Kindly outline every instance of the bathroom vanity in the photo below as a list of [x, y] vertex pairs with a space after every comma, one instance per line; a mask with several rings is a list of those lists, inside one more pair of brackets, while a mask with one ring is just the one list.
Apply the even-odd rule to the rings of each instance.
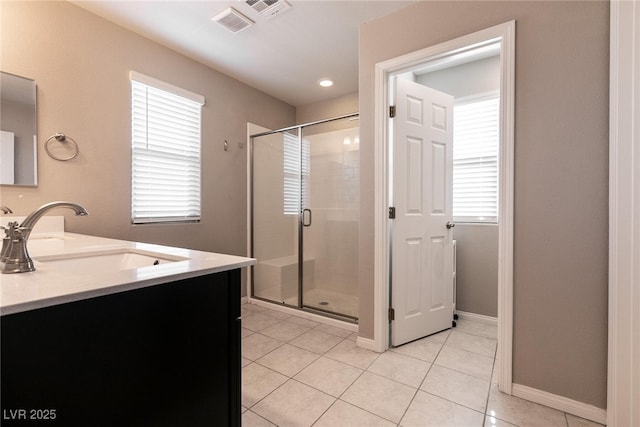
[[1, 375], [2, 425], [121, 426], [240, 426], [240, 268], [254, 264], [254, 259], [66, 233], [31, 241], [29, 249], [36, 266], [35, 272], [1, 275]]

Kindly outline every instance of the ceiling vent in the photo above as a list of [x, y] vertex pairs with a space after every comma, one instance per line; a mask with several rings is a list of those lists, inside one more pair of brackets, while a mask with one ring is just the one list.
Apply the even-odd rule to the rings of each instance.
[[216, 22], [226, 29], [234, 33], [236, 33], [250, 26], [255, 23], [251, 19], [245, 16], [233, 8], [230, 7], [212, 18], [213, 21]]
[[292, 7], [287, 1], [283, 0], [246, 0], [245, 4], [247, 4], [262, 15], [269, 18], [274, 16]]

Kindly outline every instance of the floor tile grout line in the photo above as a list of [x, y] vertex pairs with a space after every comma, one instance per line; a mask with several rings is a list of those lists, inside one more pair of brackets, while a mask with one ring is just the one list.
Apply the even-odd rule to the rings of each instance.
[[321, 356], [322, 356], [327, 352], [332, 350], [335, 346], [339, 345], [342, 341], [339, 342], [334, 345], [330, 348], [324, 353], [317, 353], [317, 352], [301, 346], [301, 345], [293, 343], [292, 341], [287, 342], [287, 344], [291, 345], [300, 349], [301, 349], [312, 352]]
[[461, 329], [457, 331], [463, 333], [470, 335], [472, 335], [476, 337], [485, 338], [494, 340], [498, 340], [497, 339], [495, 336], [491, 335], [492, 336], [484, 335], [479, 333], [475, 333], [471, 331]]
[[333, 407], [338, 400], [337, 397], [332, 404], [327, 407], [323, 413], [317, 418], [314, 420], [310, 427], [311, 427], [315, 426], [320, 419]]
[[[491, 380], [489, 380], [489, 389], [487, 393], [487, 400], [485, 404], [484, 413], [476, 410], [460, 403], [454, 401], [422, 389], [422, 386], [426, 380], [430, 372], [434, 365], [470, 376], [470, 377], [477, 378], [473, 375], [440, 365], [438, 365], [435, 363], [442, 350], [447, 344], [451, 336], [451, 332], [445, 340], [442, 345], [440, 349], [428, 371], [420, 385], [418, 390], [439, 398], [450, 402], [454, 404], [474, 411], [483, 415], [482, 426], [484, 427], [485, 422], [486, 418], [486, 412], [491, 385]], [[494, 355], [492, 367], [492, 376], [495, 365], [495, 355]], [[453, 346], [451, 347], [458, 348]]]
[[[315, 327], [310, 329], [295, 337], [285, 341], [262, 333], [263, 330], [269, 327], [261, 329], [260, 331], [252, 331], [252, 333], [246, 337], [242, 338], [241, 341], [246, 338], [252, 335], [258, 334], [262, 336], [276, 341], [282, 344], [268, 352], [258, 358], [259, 359], [267, 355], [276, 350], [280, 347], [285, 344], [289, 344], [295, 347], [318, 354], [318, 353], [304, 348], [294, 344], [290, 344], [290, 342], [310, 331], [315, 329]], [[324, 353], [320, 354], [323, 355], [344, 341], [348, 340], [348, 336], [346, 337], [342, 337], [325, 332], [327, 334], [341, 339], [336, 344]], [[322, 330], [318, 332], [323, 332]]]
[[488, 379], [481, 378], [463, 371], [447, 366], [442, 365], [435, 363], [434, 359], [433, 365], [453, 371], [462, 374], [466, 375], [479, 380], [485, 381], [489, 381], [490, 385], [491, 383], [491, 379], [487, 380]]
[[276, 347], [263, 355], [254, 360], [250, 359], [248, 359], [253, 361], [251, 362], [255, 362], [259, 359], [271, 353], [279, 348], [283, 345], [287, 343], [276, 339], [259, 333], [260, 332], [256, 332], [253, 334], [258, 334], [262, 336], [276, 341], [280, 344]]
[[[393, 382], [413, 389], [416, 389], [416, 387], [407, 384], [385, 376], [377, 373], [375, 372], [369, 371], [368, 369], [363, 372], [366, 372], [370, 374]], [[430, 370], [431, 366], [429, 369]], [[426, 378], [426, 373], [425, 376]]]
[[[274, 392], [287, 382], [288, 382], [289, 377], [288, 379], [268, 393], [260, 399], [255, 402], [254, 404], [249, 407], [245, 407], [248, 409], [246, 410], [251, 410], [262, 401], [265, 399]], [[271, 420], [268, 420], [266, 417], [267, 421], [271, 422]], [[263, 366], [261, 365], [257, 364], [260, 366]]]
[[[450, 334], [450, 330], [445, 330], [445, 331], [441, 331], [435, 334], [430, 335], [413, 341], [409, 343], [402, 344], [401, 346], [395, 347], [390, 347], [385, 351], [391, 351], [395, 353], [403, 355], [418, 360], [430, 363], [433, 363], [437, 357], [437, 356], [447, 340]], [[411, 343], [420, 341], [444, 332], [449, 332], [444, 340], [440, 343], [432, 343], [435, 344], [442, 344], [440, 349], [432, 361], [421, 359], [417, 357], [395, 350], [396, 348], [400, 348], [404, 345], [411, 344]]]
[[[466, 408], [482, 415], [483, 415], [483, 426], [484, 426], [486, 415], [486, 407], [488, 403], [488, 397], [490, 392], [491, 382], [489, 379], [489, 389], [487, 393], [487, 402], [485, 405], [484, 413], [475, 409], [446, 398], [424, 390], [422, 387], [434, 365], [470, 376], [470, 377], [477, 378], [477, 377], [461, 371], [437, 364], [436, 365], [436, 360], [450, 339], [452, 330], [450, 332], [442, 343], [432, 363], [431, 363], [427, 372], [422, 380], [409, 404], [405, 410], [400, 420], [401, 422], [406, 413], [420, 390], [431, 395], [450, 402], [456, 405]], [[471, 353], [478, 354], [465, 349], [459, 349], [467, 351]], [[492, 376], [495, 363], [492, 365]], [[459, 348], [452, 345], [449, 347]], [[491, 356], [482, 355], [489, 358]], [[484, 379], [478, 378], [479, 379], [485, 381]], [[495, 355], [493, 361], [495, 362]]]
[[[336, 400], [330, 405], [330, 407], [339, 399], [327, 393], [314, 387], [300, 381], [292, 377], [286, 376], [288, 375], [281, 374], [288, 379], [268, 393], [262, 398], [255, 402], [252, 406], [247, 408], [247, 410], [251, 410], [257, 405], [269, 396], [275, 392], [289, 382], [293, 381], [304, 386], [311, 388], [326, 395]], [[260, 416], [273, 424], [276, 424], [267, 418]], [[266, 368], [269, 369], [271, 368]], [[278, 371], [273, 371], [276, 372]]]
[[493, 375], [496, 365], [497, 346], [496, 349], [494, 353], [493, 361], [490, 378], [489, 381], [489, 388], [485, 402], [484, 413], [483, 421], [482, 426], [485, 427], [486, 421], [488, 414], [487, 415], [488, 409], [488, 405], [490, 398], [492, 390], [492, 384]]
[[[433, 363], [441, 367], [452, 370], [456, 372], [464, 374], [480, 380], [487, 381], [491, 382], [494, 366], [495, 368], [495, 357], [491, 360], [493, 361], [491, 371], [491, 375], [488, 380], [484, 378], [481, 378], [475, 375], [447, 366], [435, 363], [437, 359], [437, 356]], [[474, 355], [478, 355], [480, 354], [467, 350], [449, 346], [449, 348], [454, 348], [457, 350], [459, 350], [474, 354]], [[491, 357], [489, 356], [484, 355], [480, 355], [481, 356], [491, 359]], [[444, 344], [443, 347], [444, 349]]]
[[411, 405], [414, 401], [423, 384], [430, 372], [434, 365], [436, 360], [450, 336], [451, 332], [449, 329], [449, 332], [444, 340], [441, 345], [438, 351], [430, 365], [429, 368], [412, 397], [399, 420], [398, 425], [400, 425]]
[[328, 350], [323, 353], [318, 353], [314, 351], [301, 347], [291, 343], [291, 341], [295, 340], [297, 337], [290, 339], [292, 340], [284, 341], [263, 334], [259, 332], [254, 332], [254, 334], [258, 334], [262, 336], [276, 341], [280, 343], [277, 347], [254, 360], [247, 358], [247, 359], [253, 361], [251, 362], [256, 362], [260, 359], [270, 354], [275, 351], [279, 348], [286, 344], [288, 344], [294, 347], [322, 356], [338, 345], [349, 338], [346, 337], [342, 338], [342, 337], [335, 336], [342, 339]]
[[[268, 419], [255, 412], [250, 409], [246, 409], [248, 410], [244, 412], [250, 412], [253, 414], [257, 416], [263, 420], [264, 420], [270, 424], [274, 425], [277, 427], [279, 427], [274, 423], [272, 422]], [[241, 414], [244, 415], [244, 414], [245, 413]]]
[[458, 350], [460, 350], [487, 358], [491, 359], [495, 359], [495, 354], [497, 347], [493, 350], [494, 354], [493, 356], [491, 356], [473, 351], [465, 348], [461, 348], [457, 346], [450, 344], [445, 344], [448, 348], [452, 348]]
[[295, 375], [297, 375], [303, 370], [314, 362], [319, 358], [323, 356], [313, 353], [319, 357], [317, 357], [311, 362], [307, 365], [306, 365], [301, 369], [294, 374], [294, 376], [290, 376], [287, 374], [281, 372], [271, 367], [265, 365], [257, 361], [253, 362], [263, 367], [279, 374], [291, 379], [293, 379]]
[[[362, 368], [358, 366], [352, 365], [353, 364], [338, 359], [327, 354], [331, 351], [331, 350], [346, 340], [348, 340], [348, 338], [344, 338], [344, 339], [330, 350], [329, 350], [323, 354], [322, 355], [332, 360], [340, 362], [352, 367], [360, 369], [364, 371], [366, 371], [377, 359], [381, 353], [378, 353], [378, 355], [373, 361], [369, 363], [366, 367]], [[355, 348], [359, 348], [357, 345], [357, 343]], [[371, 350], [366, 350], [369, 351]]]
[[361, 407], [354, 403], [341, 399], [344, 395], [353, 384], [367, 372], [371, 374], [378, 375], [373, 373], [366, 370], [363, 370], [357, 378], [342, 392], [340, 396], [337, 400], [341, 401], [364, 411], [377, 417], [398, 425], [399, 425], [399, 422], [397, 423], [381, 415], [374, 413], [367, 409]]
[[[427, 394], [454, 404], [461, 407], [475, 412], [483, 416], [483, 418], [486, 414], [476, 409], [450, 399], [422, 389], [418, 390], [421, 391]], [[484, 425], [484, 420], [483, 423]]]
[[448, 347], [456, 348], [462, 350], [464, 350], [487, 357], [491, 358], [492, 357], [495, 359], [495, 354], [497, 347], [497, 340], [493, 340], [489, 338], [486, 338], [490, 340], [495, 341], [496, 345], [496, 348], [493, 349], [494, 356], [489, 356], [487, 354], [478, 352], [478, 351], [469, 350], [468, 348], [463, 348], [460, 346], [452, 344], [447, 344], [450, 346]]
[[[327, 357], [330, 359], [342, 363], [346, 365], [360, 370], [361, 371], [357, 377], [347, 386], [345, 388], [336, 399], [332, 404], [325, 412], [326, 413], [336, 402], [340, 401], [347, 404], [351, 405], [357, 408], [369, 413], [373, 415], [391, 422], [394, 422], [377, 414], [373, 413], [366, 409], [342, 399], [342, 398], [349, 388], [358, 381], [367, 370], [359, 368], [341, 361]], [[369, 366], [375, 362], [379, 358], [382, 353], [379, 353], [375, 359], [371, 362]], [[322, 415], [313, 423], [315, 424], [322, 416]], [[322, 356], [327, 356], [323, 355]]]
[[284, 339], [284, 340], [274, 336], [268, 335], [263, 333], [263, 335], [265, 335], [269, 337], [277, 340], [282, 341], [286, 343], [289, 343], [294, 340], [300, 336], [305, 334], [306, 333], [311, 331], [311, 329], [308, 330], [303, 332], [291, 338]]
[[[312, 425], [312, 427], [321, 419], [323, 415], [329, 411], [336, 403], [336, 402], [341, 401], [345, 403], [349, 404], [360, 409], [365, 410], [364, 408], [359, 408], [359, 407], [348, 402], [342, 400], [341, 398], [346, 392], [362, 375], [365, 371], [366, 370], [361, 370], [360, 374], [347, 386], [345, 388], [331, 405], [325, 410], [321, 416], [316, 419]], [[340, 362], [351, 367], [353, 366], [347, 364], [343, 362]], [[329, 360], [333, 360], [335, 359], [331, 359]], [[321, 357], [324, 356], [323, 354]], [[309, 386], [312, 387], [314, 386]]]

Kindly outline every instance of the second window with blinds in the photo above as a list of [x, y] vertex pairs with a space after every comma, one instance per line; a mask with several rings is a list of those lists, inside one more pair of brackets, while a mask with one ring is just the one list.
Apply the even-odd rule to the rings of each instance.
[[454, 108], [453, 166], [453, 213], [454, 221], [467, 222], [498, 223], [498, 182], [499, 112], [500, 98], [496, 95], [457, 99]]
[[131, 214], [133, 223], [188, 222], [200, 221], [201, 211], [201, 109], [205, 102], [204, 97], [136, 72], [131, 72], [132, 150], [132, 205]]

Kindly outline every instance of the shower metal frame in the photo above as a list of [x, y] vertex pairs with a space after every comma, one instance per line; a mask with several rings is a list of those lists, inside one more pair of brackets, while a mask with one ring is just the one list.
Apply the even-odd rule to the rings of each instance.
[[[250, 257], [255, 258], [254, 253], [254, 187], [253, 183], [254, 175], [254, 138], [295, 130], [297, 130], [298, 145], [299, 149], [298, 154], [298, 164], [302, 165], [302, 129], [308, 127], [348, 119], [355, 120], [359, 119], [359, 112], [356, 112], [327, 119], [310, 122], [304, 124], [291, 126], [274, 130], [257, 133], [249, 136], [249, 149], [250, 153], [249, 172], [250, 207], [249, 211], [250, 219]], [[304, 210], [302, 200], [300, 200], [298, 212], [298, 284], [298, 303], [296, 306], [288, 305], [283, 302], [282, 305], [304, 311], [310, 312], [334, 319], [346, 321], [358, 324], [358, 318], [351, 316], [317, 308], [305, 306], [303, 302], [303, 279], [304, 259], [303, 246], [304, 240], [303, 236], [304, 222]], [[249, 297], [276, 304], [278, 302], [254, 295], [255, 275], [255, 266], [251, 266], [251, 276], [250, 293]], [[300, 179], [300, 195], [302, 195], [303, 188], [302, 179]]]

